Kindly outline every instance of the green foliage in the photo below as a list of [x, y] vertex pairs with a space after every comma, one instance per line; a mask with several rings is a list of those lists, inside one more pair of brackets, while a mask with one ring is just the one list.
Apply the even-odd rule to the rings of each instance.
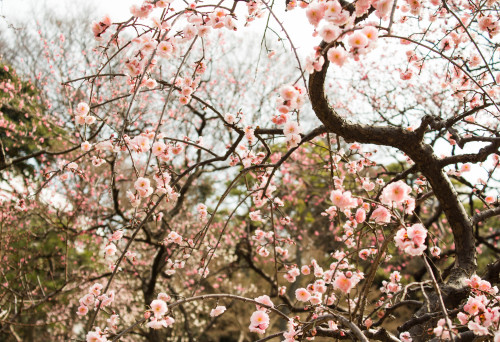
[[[41, 96], [41, 91], [34, 86], [29, 80], [24, 80], [19, 77], [11, 66], [0, 59], [0, 125], [3, 129], [0, 130], [0, 138], [7, 159], [13, 159], [34, 153], [42, 149], [48, 148], [56, 145], [55, 136], [59, 136], [64, 133], [63, 130], [50, 124], [46, 117], [47, 107], [42, 103]], [[36, 166], [33, 161], [17, 163], [14, 166], [16, 170], [26, 176], [32, 176]]]

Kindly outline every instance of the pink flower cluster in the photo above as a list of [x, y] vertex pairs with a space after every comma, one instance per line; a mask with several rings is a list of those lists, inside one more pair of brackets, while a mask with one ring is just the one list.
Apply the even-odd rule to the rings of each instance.
[[[266, 329], [269, 327], [270, 318], [267, 312], [268, 310], [265, 306], [256, 305], [256, 311], [251, 315], [249, 328], [250, 332], [254, 332], [260, 334], [264, 334]], [[275, 307], [268, 295], [264, 295], [259, 297], [255, 298], [255, 301], [269, 307]]]
[[398, 181], [389, 184], [383, 189], [382, 194], [380, 199], [382, 203], [391, 206], [397, 206], [400, 210], [404, 210], [406, 214], [411, 214], [415, 208], [415, 200], [410, 195], [411, 191], [412, 191], [411, 187], [402, 181]]
[[410, 255], [415, 256], [422, 255], [423, 251], [428, 247], [424, 244], [427, 236], [427, 229], [421, 224], [415, 224], [410, 227], [405, 228], [401, 228], [396, 234], [394, 238], [397, 247], [401, 249], [406, 253]]
[[353, 198], [351, 192], [349, 191], [333, 190], [330, 195], [330, 199], [334, 206], [335, 205], [339, 210], [343, 211], [354, 208], [358, 206], [358, 202], [357, 199]]
[[101, 34], [102, 35], [111, 25], [111, 20], [109, 16], [105, 16], [101, 21], [97, 22], [97, 21], [92, 23], [92, 29], [94, 36], [96, 40], [102, 40]]
[[496, 19], [491, 15], [487, 15], [489, 16], [484, 16], [479, 19], [479, 28], [481, 31], [485, 31], [489, 33], [490, 38], [495, 36], [496, 35], [500, 32], [500, 24], [497, 19]]
[[354, 272], [348, 271], [344, 273], [344, 272], [337, 271], [333, 282], [334, 288], [338, 289], [347, 294], [358, 284], [361, 279], [363, 279], [363, 274], [359, 272]]
[[[169, 296], [164, 293], [160, 293], [157, 298], [151, 302], [150, 306], [151, 310], [145, 313], [145, 318], [150, 318], [150, 321], [146, 324], [148, 328], [156, 329], [160, 329], [164, 327], [166, 328], [173, 324], [174, 324], [175, 320], [169, 316], [163, 317], [168, 311], [168, 307], [166, 301], [170, 300], [170, 296]], [[153, 316], [150, 316], [151, 312], [153, 313]]]
[[198, 78], [193, 79], [190, 77], [186, 77], [182, 78], [178, 78], [175, 82], [175, 85], [180, 88], [179, 92], [180, 96], [179, 100], [180, 104], [185, 105], [189, 103], [191, 99], [192, 95], [196, 90], [198, 87], [200, 80], [199, 76]]
[[152, 194], [154, 190], [151, 186], [150, 181], [148, 178], [143, 177], [139, 177], [134, 184], [134, 188], [138, 191], [139, 196], [143, 198], [148, 197]]
[[498, 288], [496, 286], [492, 286], [488, 281], [482, 280], [479, 276], [475, 275], [466, 281], [466, 284], [471, 287], [472, 292], [463, 308], [463, 312], [458, 313], [457, 317], [462, 325], [466, 325], [476, 335], [480, 336], [491, 335], [498, 331], [497, 327], [500, 322], [500, 297], [497, 296], [498, 292]]
[[390, 282], [385, 281], [382, 281], [382, 286], [380, 289], [382, 293], [387, 293], [387, 295], [390, 299], [392, 297], [392, 293], [395, 293], [401, 290], [401, 286], [400, 282], [401, 278], [400, 272], [396, 271], [395, 271], [391, 273], [390, 278]]
[[114, 301], [115, 295], [114, 291], [110, 290], [107, 294], [101, 294], [102, 288], [103, 290], [103, 285], [99, 283], [96, 283], [89, 289], [89, 293], [82, 297], [79, 301], [80, 305], [77, 312], [78, 316], [84, 316], [89, 312], [89, 307], [93, 307], [97, 308], [99, 306], [99, 302], [101, 308], [108, 306]]
[[94, 331], [89, 331], [86, 336], [86, 342], [107, 342], [109, 341], [106, 337], [107, 332], [101, 330], [100, 328], [96, 327]]
[[208, 214], [207, 207], [205, 204], [201, 203], [197, 205], [197, 209], [199, 216], [200, 221], [204, 222], [207, 218]]
[[96, 119], [93, 115], [88, 115], [90, 109], [87, 103], [82, 102], [77, 105], [76, 112], [75, 122], [80, 125], [84, 125], [85, 124], [89, 125], [93, 124], [96, 120]]

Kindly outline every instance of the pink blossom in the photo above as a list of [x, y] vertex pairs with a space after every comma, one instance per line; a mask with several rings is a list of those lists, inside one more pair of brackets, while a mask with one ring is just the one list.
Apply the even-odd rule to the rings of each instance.
[[102, 334], [99, 328], [96, 328], [96, 331], [89, 331], [86, 336], [86, 342], [105, 342], [107, 341], [106, 337], [102, 336]]
[[99, 283], [96, 283], [91, 287], [89, 292], [91, 293], [95, 296], [99, 296], [103, 287], [103, 285]]
[[362, 208], [358, 208], [355, 215], [355, 220], [356, 218], [357, 223], [361, 223], [365, 221], [366, 217], [366, 211]]
[[485, 202], [489, 204], [494, 203], [495, 201], [495, 197], [493, 196], [489, 196], [485, 197]]
[[485, 310], [485, 306], [484, 305], [479, 298], [469, 297], [468, 301], [464, 306], [464, 311], [466, 312], [470, 315], [475, 315]]
[[378, 37], [378, 31], [374, 26], [368, 25], [370, 26], [366, 26], [362, 29], [362, 33], [368, 38], [370, 42], [374, 42], [377, 41]]
[[371, 216], [370, 218], [379, 224], [389, 223], [391, 219], [391, 215], [389, 211], [384, 207], [382, 206], [378, 206], [378, 208], [373, 211]]
[[359, 31], [355, 31], [352, 35], [351, 34], [348, 40], [349, 45], [354, 48], [363, 48], [367, 46], [369, 42], [369, 41], [366, 35]]
[[236, 116], [235, 115], [230, 113], [226, 113], [224, 117], [225, 120], [230, 124], [234, 124], [236, 120]]
[[90, 125], [94, 123], [95, 123], [96, 119], [94, 116], [86, 116], [85, 119], [85, 124]]
[[250, 219], [253, 221], [263, 221], [260, 210], [256, 210], [249, 213]]
[[382, 18], [386, 17], [390, 12], [392, 8], [393, 4], [393, 0], [378, 0], [374, 2], [373, 6], [376, 10], [375, 14], [376, 14], [377, 17]]
[[88, 141], [84, 141], [81, 145], [81, 147], [82, 151], [86, 152], [91, 151], [89, 150], [93, 147], [92, 146]]
[[440, 255], [441, 251], [440, 247], [434, 246], [430, 248], [430, 251], [433, 256], [438, 257]]
[[[269, 296], [267, 295], [263, 295], [256, 298], [255, 299], [257, 302], [270, 307], [274, 307], [274, 305]], [[261, 307], [257, 305], [257, 310], [264, 310], [265, 312], [266, 308], [265, 307]]]
[[303, 275], [309, 275], [311, 271], [310, 270], [309, 266], [305, 265], [301, 267], [301, 271]]
[[338, 66], [342, 66], [345, 62], [346, 61], [348, 56], [346, 51], [341, 47], [333, 47], [328, 50], [327, 55], [327, 59], [331, 62], [338, 65]]
[[154, 8], [152, 4], [145, 0], [141, 6], [136, 5], [132, 5], [130, 9], [131, 14], [136, 17], [139, 18], [147, 18]]
[[290, 136], [295, 134], [299, 134], [301, 131], [301, 129], [296, 121], [289, 120], [285, 125], [283, 130], [285, 135], [286, 136]]
[[330, 23], [328, 23], [324, 25], [319, 29], [319, 34], [325, 42], [329, 43], [333, 41], [339, 37], [341, 32], [341, 30], [336, 26]]
[[78, 307], [77, 315], [81, 316], [85, 316], [88, 312], [88, 310], [87, 306], [82, 305]]
[[307, 302], [311, 298], [311, 294], [304, 288], [300, 288], [295, 291], [296, 300], [297, 299], [298, 301]]
[[139, 177], [134, 184], [134, 188], [138, 191], [141, 197], [148, 197], [153, 191], [153, 190], [150, 186], [150, 180], [146, 178], [142, 177]]
[[333, 190], [330, 195], [330, 199], [335, 206], [336, 206], [342, 211], [353, 208], [357, 206], [357, 201], [354, 197], [353, 199], [350, 191], [343, 192], [339, 190]]
[[88, 104], [83, 102], [81, 102], [77, 105], [76, 112], [77, 114], [82, 116], [86, 116], [88, 113], [90, 109]]
[[341, 272], [338, 272], [333, 283], [333, 284], [335, 288], [340, 290], [345, 293], [349, 293], [352, 288], [357, 285], [358, 282], [362, 279], [363, 275], [361, 272], [355, 273], [349, 271], [345, 273], [345, 274]]
[[317, 293], [312, 296], [311, 296], [309, 300], [312, 305], [317, 305], [321, 304], [322, 300], [322, 295], [319, 293]]
[[251, 332], [255, 332], [261, 334], [265, 333], [265, 330], [268, 328], [269, 324], [269, 317], [267, 313], [263, 311], [256, 311], [251, 315], [250, 320], [251, 324], [250, 324], [249, 328]]
[[409, 332], [402, 332], [399, 336], [399, 337], [401, 341], [402, 342], [412, 342], [412, 340], [411, 336]]
[[318, 26], [319, 23], [323, 18], [325, 14], [325, 8], [323, 4], [317, 3], [313, 3], [308, 6], [306, 11], [306, 15], [310, 23], [314, 26]]
[[161, 57], [166, 58], [170, 57], [174, 50], [172, 43], [168, 41], [161, 41], [157, 46], [157, 54]]
[[167, 321], [163, 319], [159, 319], [156, 317], [152, 317], [150, 321], [146, 324], [147, 327], [157, 330], [162, 328], [165, 327], [165, 328], [169, 326], [169, 324], [167, 324]]
[[463, 164], [461, 167], [460, 171], [463, 172], [469, 172], [471, 169], [471, 165], [467, 163], [468, 164]]
[[460, 311], [457, 315], [457, 319], [459, 320], [462, 325], [466, 325], [469, 319], [469, 318], [465, 313], [461, 312]]
[[157, 299], [151, 302], [150, 306], [156, 318], [159, 318], [163, 316], [168, 310], [167, 305], [163, 300]]
[[211, 310], [210, 315], [212, 317], [216, 317], [222, 314], [226, 311], [226, 307], [224, 306], [217, 306], [216, 308]]
[[104, 250], [105, 250], [105, 254], [108, 256], [111, 256], [115, 254], [117, 249], [115, 245], [112, 243], [108, 245], [107, 245]]
[[469, 321], [468, 325], [467, 325], [470, 330], [476, 335], [480, 336], [484, 335], [488, 335], [489, 332], [487, 328], [483, 326], [483, 325], [473, 321]]
[[381, 202], [385, 204], [390, 205], [394, 202], [397, 204], [401, 203], [407, 199], [411, 191], [411, 187], [402, 181], [396, 181], [398, 182], [391, 183], [384, 188], [382, 192], [381, 198]]

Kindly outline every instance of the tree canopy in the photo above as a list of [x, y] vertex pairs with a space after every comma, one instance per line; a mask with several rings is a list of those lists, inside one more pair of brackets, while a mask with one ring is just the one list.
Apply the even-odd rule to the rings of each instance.
[[[0, 338], [11, 341], [47, 339], [95, 342], [118, 341], [269, 341], [337, 340], [368, 341], [500, 341], [498, 190], [500, 90], [499, 29], [499, 1], [428, 0], [326, 0], [271, 2], [264, 0], [205, 2], [148, 0], [132, 5], [128, 18], [114, 13], [89, 23], [81, 20], [47, 19], [11, 38], [0, 72], [0, 253], [2, 277], [0, 296]], [[312, 40], [314, 48], [303, 51]], [[297, 28], [307, 36], [298, 38]]]

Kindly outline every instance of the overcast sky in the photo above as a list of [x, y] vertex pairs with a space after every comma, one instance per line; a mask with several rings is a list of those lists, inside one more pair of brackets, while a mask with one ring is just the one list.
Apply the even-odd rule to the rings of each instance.
[[[36, 13], [40, 13], [44, 10], [53, 10], [56, 14], [65, 16], [68, 12], [78, 13], [81, 12], [86, 12], [84, 9], [90, 8], [91, 16], [92, 21], [99, 19], [104, 15], [109, 15], [113, 21], [120, 21], [130, 17], [130, 13], [129, 9], [132, 4], [141, 4], [143, 0], [87, 0], [83, 2], [72, 0], [0, 0], [0, 29], [5, 29], [7, 24], [13, 24], [17, 22], [27, 22], [31, 21], [36, 17]], [[298, 53], [304, 57], [313, 52], [312, 48], [319, 43], [319, 39], [312, 39], [311, 34], [313, 30], [312, 26], [308, 23], [302, 10], [284, 12], [284, 0], [278, 0], [274, 7], [276, 13], [281, 19], [295, 46], [298, 47]], [[263, 17], [251, 25], [250, 29], [246, 29], [240, 25], [238, 27], [240, 31], [253, 31], [262, 34], [266, 21], [267, 17]], [[271, 17], [271, 27], [283, 37], [281, 29]], [[246, 12], [244, 3], [239, 3], [238, 8], [242, 9], [240, 16], [242, 20]], [[180, 0], [175, 0], [179, 2], [178, 9], [180, 5], [185, 6]], [[276, 36], [268, 31], [268, 37]]]

